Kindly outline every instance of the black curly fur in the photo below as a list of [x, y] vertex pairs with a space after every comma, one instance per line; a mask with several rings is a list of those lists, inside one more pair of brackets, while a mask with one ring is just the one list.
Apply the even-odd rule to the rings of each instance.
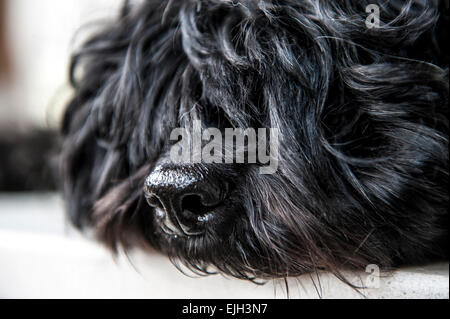
[[[368, 264], [390, 267], [407, 263], [420, 263], [439, 258], [448, 258], [448, 56], [442, 43], [447, 40], [448, 14], [437, 1], [283, 0], [193, 0], [149, 1], [136, 5], [125, 4], [119, 18], [87, 41], [72, 59], [71, 80], [76, 92], [65, 113], [62, 126], [64, 140], [61, 165], [63, 187], [69, 213], [75, 225], [93, 227], [101, 239], [112, 247], [152, 246], [198, 273], [208, 273], [212, 269], [240, 278], [252, 279], [292, 276], [317, 270], [362, 269]], [[145, 178], [170, 146], [169, 136], [172, 128], [185, 126], [192, 119], [201, 119], [204, 127], [277, 127], [280, 133], [280, 159], [277, 174], [260, 176], [256, 165], [217, 165], [213, 168], [233, 182], [235, 188], [230, 196], [234, 209], [227, 223], [208, 230], [204, 236], [192, 238], [169, 238], [157, 230], [150, 207], [145, 204], [143, 188]], [[380, 6], [380, 27], [369, 29], [365, 25], [367, 5], [372, 3]]]

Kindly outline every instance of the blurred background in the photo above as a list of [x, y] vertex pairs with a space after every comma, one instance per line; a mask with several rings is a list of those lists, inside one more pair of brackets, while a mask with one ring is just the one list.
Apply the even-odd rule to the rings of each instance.
[[70, 90], [67, 83], [68, 65], [70, 54], [73, 50], [95, 27], [99, 26], [110, 18], [115, 16], [121, 4], [121, 0], [40, 0], [36, 1], [24, 0], [0, 0], [0, 123], [28, 123], [46, 127], [57, 127], [64, 102], [70, 95]]
[[[48, 143], [53, 143], [64, 106], [71, 94], [67, 79], [70, 53], [91, 33], [116, 15], [122, 0], [0, 0], [0, 298], [261, 298], [286, 298], [285, 281], [274, 280], [263, 286], [219, 276], [209, 276], [205, 278], [191, 278], [182, 274], [163, 256], [155, 254], [147, 255], [137, 252], [126, 256], [122, 253], [115, 259], [100, 246], [71, 228], [65, 218], [63, 201], [57, 192], [47, 165], [52, 161], [52, 154], [47, 154]], [[376, 298], [396, 297], [449, 298], [448, 263], [422, 268], [408, 268], [381, 279], [380, 287], [363, 291], [365, 295]], [[327, 273], [317, 277], [308, 275], [289, 280], [290, 298], [362, 298], [360, 294]], [[368, 276], [363, 270], [359, 276], [351, 275], [359, 284]]]

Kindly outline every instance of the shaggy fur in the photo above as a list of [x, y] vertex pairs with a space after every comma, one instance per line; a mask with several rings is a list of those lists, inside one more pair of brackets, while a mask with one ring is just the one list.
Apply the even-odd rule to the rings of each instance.
[[[61, 159], [62, 183], [70, 217], [75, 225], [94, 229], [100, 239], [113, 248], [152, 247], [168, 255], [173, 261], [199, 273], [214, 271], [245, 279], [288, 277], [318, 270], [364, 269], [367, 264], [377, 264], [382, 268], [448, 257], [448, 55], [441, 44], [447, 39], [448, 17], [436, 1], [318, 0], [178, 0], [164, 1], [148, 0], [134, 5], [126, 3], [119, 17], [87, 41], [73, 57], [70, 77], [76, 93], [66, 110], [62, 126], [64, 141]], [[280, 133], [280, 159], [277, 174], [260, 176], [257, 165], [196, 165], [191, 170], [210, 170], [233, 185], [227, 200], [231, 207], [220, 222], [211, 225], [202, 236], [174, 237], [165, 235], [155, 222], [153, 208], [146, 204], [143, 188], [145, 179], [167, 153], [171, 144], [169, 137], [172, 128], [187, 127], [195, 119], [201, 119], [204, 127], [278, 128]], [[380, 28], [366, 28], [366, 6], [372, 2], [380, 6]]]

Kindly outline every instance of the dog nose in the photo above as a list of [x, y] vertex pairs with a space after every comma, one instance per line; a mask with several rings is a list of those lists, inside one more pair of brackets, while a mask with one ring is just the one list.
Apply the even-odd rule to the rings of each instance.
[[192, 165], [185, 165], [183, 166], [170, 164], [156, 167], [147, 177], [145, 182], [144, 191], [147, 201], [155, 210], [156, 217], [163, 231], [169, 235], [188, 236], [199, 235], [203, 234], [209, 222], [219, 214], [223, 207], [223, 202], [227, 195], [229, 190], [229, 184], [223, 179], [216, 176], [204, 167]]

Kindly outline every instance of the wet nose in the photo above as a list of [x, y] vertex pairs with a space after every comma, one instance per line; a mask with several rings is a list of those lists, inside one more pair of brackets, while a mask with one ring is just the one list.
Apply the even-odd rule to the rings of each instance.
[[203, 234], [207, 227], [208, 223], [219, 215], [223, 207], [223, 202], [226, 198], [229, 190], [229, 185], [224, 179], [220, 178], [204, 167], [193, 165], [180, 165], [170, 164], [157, 166], [148, 176], [145, 182], [144, 191], [147, 201], [154, 209], [156, 218], [164, 232], [170, 235], [187, 236], [199, 235]]

